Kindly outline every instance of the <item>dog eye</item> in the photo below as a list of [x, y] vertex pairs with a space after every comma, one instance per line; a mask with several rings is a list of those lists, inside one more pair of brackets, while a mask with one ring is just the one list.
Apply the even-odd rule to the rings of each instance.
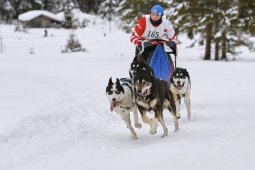
[[109, 90], [108, 95], [112, 95], [113, 93], [114, 92], [110, 91]]
[[120, 92], [118, 91], [116, 91], [116, 94], [120, 94]]

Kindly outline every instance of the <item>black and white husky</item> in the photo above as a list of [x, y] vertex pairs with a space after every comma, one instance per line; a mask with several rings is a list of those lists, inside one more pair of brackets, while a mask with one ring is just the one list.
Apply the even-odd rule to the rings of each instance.
[[191, 91], [191, 83], [189, 74], [187, 70], [182, 68], [177, 67], [173, 72], [170, 81], [170, 89], [175, 96], [175, 99], [177, 114], [178, 119], [180, 116], [180, 105], [181, 97], [184, 97], [184, 102], [186, 106], [187, 110], [187, 116], [189, 120], [191, 117], [191, 103], [190, 99]]
[[132, 139], [137, 139], [137, 135], [133, 128], [131, 124], [130, 117], [130, 112], [133, 112], [135, 125], [136, 128], [141, 128], [142, 126], [138, 121], [138, 110], [135, 101], [132, 84], [130, 79], [123, 78], [121, 79], [116, 78], [116, 82], [112, 83], [112, 78], [110, 78], [108, 84], [106, 88], [106, 96], [108, 97], [110, 104], [110, 110], [113, 111], [113, 110], [120, 115], [126, 124], [129, 129], [131, 133]]

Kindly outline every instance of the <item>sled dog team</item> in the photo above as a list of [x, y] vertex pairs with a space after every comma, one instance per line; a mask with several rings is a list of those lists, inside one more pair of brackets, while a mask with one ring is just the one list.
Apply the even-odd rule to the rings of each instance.
[[[174, 132], [177, 132], [179, 129], [178, 119], [180, 118], [180, 106], [181, 98], [184, 98], [184, 102], [186, 106], [187, 110], [187, 118], [190, 119], [191, 117], [191, 108], [190, 99], [191, 83], [189, 74], [186, 69], [176, 67], [173, 72], [169, 83], [163, 80], [155, 78], [152, 68], [143, 61], [140, 56], [136, 56], [132, 62], [129, 71], [130, 79], [124, 78], [117, 79], [114, 82], [111, 77], [106, 88], [106, 96], [108, 97], [110, 104], [110, 110], [114, 111], [120, 115], [124, 121], [130, 131], [132, 139], [137, 139], [137, 135], [132, 125], [131, 126], [130, 114], [132, 111], [134, 118], [134, 125], [137, 129], [142, 127], [138, 120], [138, 109], [140, 113], [143, 121], [143, 122], [149, 124], [150, 128], [150, 132], [152, 135], [157, 133], [158, 122], [160, 123], [163, 129], [163, 135], [160, 137], [164, 137], [168, 136], [168, 129], [165, 123], [163, 115], [163, 110], [166, 109], [169, 111], [173, 118], [174, 126]], [[153, 119], [147, 117], [146, 113], [151, 111], [155, 114]]]

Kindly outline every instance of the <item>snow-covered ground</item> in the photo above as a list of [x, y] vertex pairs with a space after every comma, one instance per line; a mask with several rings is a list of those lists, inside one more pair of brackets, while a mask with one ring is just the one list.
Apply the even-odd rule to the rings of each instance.
[[[3, 52], [0, 56], [0, 170], [112, 170], [117, 169], [128, 170], [132, 169], [149, 170], [188, 170], [253, 170], [255, 166], [254, 142], [255, 138], [255, 120], [254, 89], [255, 85], [254, 72], [255, 60], [254, 55], [243, 49], [244, 53], [240, 56], [241, 60], [230, 62], [201, 61], [203, 49], [199, 48], [188, 49], [185, 37], [180, 36], [179, 54], [177, 65], [187, 68], [191, 75], [192, 87], [192, 121], [187, 121], [185, 108], [182, 102], [181, 108], [180, 131], [173, 134], [173, 125], [170, 114], [166, 111], [164, 115], [169, 131], [169, 137], [161, 139], [162, 130], [160, 126], [157, 134], [153, 136], [149, 134], [149, 126], [143, 123], [142, 129], [135, 129], [139, 139], [134, 141], [130, 139], [130, 134], [124, 123], [116, 113], [110, 112], [110, 107], [105, 94], [105, 90], [109, 77], [128, 77], [128, 70], [134, 55], [134, 47], [129, 41], [129, 35], [115, 29], [109, 34], [107, 30], [109, 25], [105, 24], [91, 25], [87, 28], [74, 31], [88, 52], [62, 54], [60, 49], [63, 49], [70, 31], [62, 29], [48, 29], [49, 37], [43, 37], [44, 29], [30, 29], [28, 33], [14, 32], [14, 26], [0, 25], [0, 34], [3, 38]], [[35, 54], [30, 54], [31, 50]]]

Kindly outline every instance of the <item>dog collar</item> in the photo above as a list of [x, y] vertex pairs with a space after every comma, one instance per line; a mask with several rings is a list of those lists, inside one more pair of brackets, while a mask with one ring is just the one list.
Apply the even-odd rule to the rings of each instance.
[[131, 107], [127, 107], [121, 106], [118, 102], [118, 106], [123, 109], [129, 110], [135, 105], [129, 106]]

